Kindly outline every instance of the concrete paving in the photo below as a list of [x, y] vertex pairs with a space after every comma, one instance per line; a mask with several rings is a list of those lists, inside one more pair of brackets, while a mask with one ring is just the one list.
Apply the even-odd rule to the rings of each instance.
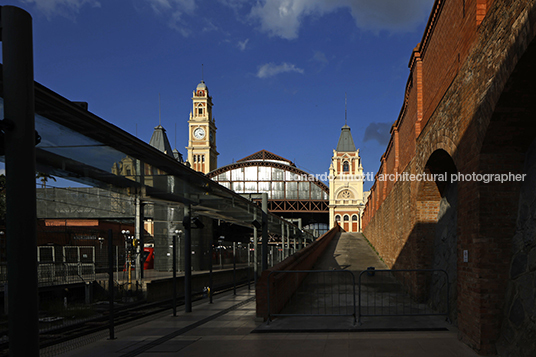
[[[445, 322], [444, 318], [414, 317], [365, 317], [360, 325], [355, 325], [352, 316], [278, 318], [269, 325], [256, 317], [253, 289], [241, 288], [235, 296], [231, 292], [215, 296], [213, 305], [207, 299], [194, 303], [193, 312], [187, 313], [180, 311], [175, 318], [170, 311], [152, 316], [136, 323], [116, 328], [116, 339], [109, 341], [107, 331], [92, 335], [84, 339], [70, 342], [41, 351], [41, 356], [87, 357], [100, 356], [186, 356], [190, 357], [225, 356], [271, 357], [300, 356], [316, 357], [341, 356], [452, 357], [474, 357], [479, 355], [457, 339], [457, 329]], [[365, 270], [369, 267], [386, 268], [361, 235], [342, 234], [333, 241], [324, 257], [317, 264], [316, 269], [330, 270], [345, 268], [354, 271]]]
[[394, 357], [477, 357], [476, 353], [459, 341], [455, 330], [420, 332], [320, 332], [252, 333], [262, 323], [255, 315], [254, 291], [241, 288], [236, 296], [231, 293], [215, 296], [213, 305], [206, 300], [194, 304], [192, 313], [179, 312], [175, 318], [170, 311], [118, 329], [115, 340], [107, 340], [107, 332], [87, 337], [86, 341], [78, 341], [42, 351], [41, 356], [87, 357], [101, 356], [134, 357], [176, 356], [199, 357], [215, 356], [224, 357], [246, 356], [251, 357], [284, 357], [288, 356], [329, 357], [333, 356]]
[[[336, 332], [381, 331], [385, 332], [402, 331], [447, 331], [452, 328], [445, 315], [427, 315], [437, 313], [426, 304], [414, 301], [390, 272], [380, 272], [368, 273], [366, 269], [385, 270], [389, 269], [360, 233], [341, 233], [332, 240], [326, 250], [313, 267], [319, 273], [309, 273], [286, 307], [270, 321], [257, 327], [256, 332], [262, 333], [275, 332]], [[399, 315], [397, 316], [378, 316], [380, 315]], [[361, 302], [357, 301], [361, 296]]]
[[325, 253], [321, 256], [313, 268], [319, 270], [325, 270], [344, 269], [356, 272], [367, 270], [368, 267], [374, 267], [377, 269], [388, 269], [384, 262], [380, 258], [372, 248], [362, 234], [358, 233], [350, 233], [344, 232], [333, 238]]

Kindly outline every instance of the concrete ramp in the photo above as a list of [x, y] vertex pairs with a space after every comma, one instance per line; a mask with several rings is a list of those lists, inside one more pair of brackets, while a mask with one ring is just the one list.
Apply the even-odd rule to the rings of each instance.
[[[319, 273], [309, 273], [281, 314], [290, 316], [278, 316], [269, 323], [260, 325], [254, 332], [315, 332], [404, 331], [446, 331], [450, 326], [445, 320], [445, 316], [376, 316], [362, 317], [361, 324], [354, 323], [353, 310], [354, 291], [350, 271], [355, 276], [355, 290], [356, 312], [358, 308], [357, 302], [359, 298], [358, 281], [361, 272], [373, 267], [377, 270], [389, 269], [383, 262], [361, 233], [343, 233], [336, 235], [312, 268]], [[411, 300], [404, 292], [401, 284], [388, 272], [380, 274], [377, 271], [375, 275], [364, 274], [362, 278], [362, 309], [367, 311], [376, 310], [376, 304], [389, 306], [390, 311], [409, 306], [408, 301]], [[425, 304], [420, 304], [423, 309], [427, 308]]]
[[342, 232], [330, 242], [330, 244], [323, 255], [322, 255], [314, 266], [314, 270], [332, 270], [345, 269], [355, 272], [359, 272], [365, 270], [369, 267], [374, 267], [377, 269], [389, 269], [373, 249], [361, 233], [352, 233]]

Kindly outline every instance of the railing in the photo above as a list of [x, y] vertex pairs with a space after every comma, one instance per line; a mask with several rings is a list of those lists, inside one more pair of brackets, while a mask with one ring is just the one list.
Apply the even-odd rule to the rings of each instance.
[[450, 313], [450, 304], [449, 297], [450, 285], [448, 275], [445, 270], [437, 269], [420, 270], [416, 269], [402, 270], [366, 270], [359, 273], [358, 286], [358, 322], [361, 323], [361, 317], [366, 316], [424, 316], [445, 315], [448, 320]]
[[95, 270], [95, 247], [91, 246], [38, 246], [38, 280], [40, 285], [50, 285], [89, 281], [95, 280], [96, 271]]
[[[268, 286], [268, 322], [271, 322], [271, 317], [280, 316], [353, 316], [355, 325], [356, 318], [355, 275], [350, 271], [346, 270], [287, 270], [283, 271], [272, 271], [269, 275], [268, 281], [272, 281], [271, 276], [274, 274], [285, 274], [285, 284], [274, 284], [273, 288], [285, 289], [287, 284], [294, 286], [299, 286], [286, 304], [286, 308], [277, 314], [272, 312], [270, 297], [270, 283]], [[277, 290], [273, 292], [273, 296], [278, 296]]]
[[[268, 314], [268, 324], [274, 316], [354, 316], [354, 322], [362, 323], [362, 317], [395, 316], [446, 316], [448, 321], [450, 314], [450, 284], [448, 274], [445, 270], [438, 269], [420, 270], [380, 270], [371, 269], [359, 272], [357, 300], [356, 302], [356, 281], [354, 272], [346, 270], [290, 270], [272, 271], [268, 276], [267, 296]], [[295, 292], [289, 297], [285, 292], [291, 288]], [[286, 306], [279, 312], [277, 306]], [[288, 301], [273, 301], [279, 298]]]

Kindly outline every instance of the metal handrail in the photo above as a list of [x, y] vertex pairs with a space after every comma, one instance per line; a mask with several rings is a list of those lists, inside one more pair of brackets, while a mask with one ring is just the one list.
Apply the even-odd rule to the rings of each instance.
[[[358, 291], [359, 295], [358, 304], [358, 323], [361, 324], [361, 317], [364, 316], [435, 316], [446, 315], [448, 321], [450, 314], [450, 283], [448, 273], [443, 269], [393, 269], [395, 270], [387, 269], [375, 269], [373, 270], [365, 270], [360, 272], [358, 280]], [[380, 273], [388, 273], [411, 272], [421, 273], [428, 272], [440, 272], [445, 274], [446, 280], [446, 299], [447, 311], [444, 313], [437, 313], [415, 314], [410, 313], [396, 314], [362, 314], [362, 304], [361, 300], [362, 296], [362, 278], [363, 274]]]
[[[271, 317], [274, 316], [354, 316], [354, 326], [357, 320], [356, 307], [356, 299], [355, 295], [356, 291], [355, 286], [355, 275], [351, 271], [342, 269], [340, 270], [279, 270], [270, 272], [268, 276], [267, 283], [267, 293], [268, 315], [268, 323], [271, 322]], [[273, 273], [307, 273], [305, 274], [314, 273], [341, 273], [350, 274], [352, 282], [353, 312], [352, 314], [285, 314], [273, 313], [271, 312], [270, 289], [270, 279]]]
[[[361, 325], [361, 317], [366, 316], [438, 316], [445, 315], [449, 321], [450, 314], [450, 283], [449, 276], [446, 270], [442, 269], [380, 269], [364, 270], [359, 273], [358, 284], [358, 300], [356, 303], [356, 281], [354, 272], [348, 270], [343, 269], [339, 270], [279, 270], [273, 271], [268, 274], [267, 285], [268, 323], [272, 322], [272, 317], [277, 316], [354, 316], [354, 325], [356, 321]], [[364, 314], [362, 310], [362, 278], [364, 274], [372, 275], [386, 273], [434, 273], [436, 272], [444, 274], [446, 286], [446, 312], [406, 313], [407, 312], [393, 314], [387, 313]], [[291, 274], [299, 273], [303, 274], [316, 273], [341, 273], [350, 274], [352, 283], [353, 297], [353, 314], [310, 314], [272, 313], [272, 305], [270, 289], [272, 274]]]

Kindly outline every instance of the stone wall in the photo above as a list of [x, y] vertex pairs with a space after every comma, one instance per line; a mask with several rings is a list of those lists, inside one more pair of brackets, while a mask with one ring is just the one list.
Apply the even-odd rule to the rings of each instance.
[[[456, 230], [457, 224], [457, 183], [453, 182], [446, 187], [444, 194], [440, 201], [437, 224], [435, 226], [435, 236], [433, 248], [433, 254], [432, 269], [441, 269], [447, 272], [450, 284], [450, 299], [449, 303], [450, 319], [453, 324], [457, 325], [457, 234]], [[442, 297], [441, 293], [445, 287], [439, 284], [444, 284], [444, 279], [437, 279], [432, 282], [430, 302], [434, 302], [437, 311], [446, 311], [446, 302]]]
[[525, 163], [525, 171], [527, 178], [521, 188], [516, 229], [512, 244], [512, 257], [509, 272], [509, 278], [501, 330], [501, 337], [498, 343], [498, 351], [501, 356], [529, 356], [534, 354], [536, 350], [536, 226], [536, 140], [529, 149]]
[[[468, 1], [436, 1], [422, 41], [413, 52], [403, 107], [392, 128], [392, 136], [378, 173], [386, 175], [394, 173], [413, 175], [438, 172], [453, 166], [456, 174], [470, 175], [495, 174], [522, 174], [525, 155], [531, 142], [535, 139], [534, 116], [536, 109], [536, 40], [536, 0], [503, 1]], [[457, 320], [461, 339], [482, 355], [493, 355], [502, 329], [504, 308], [511, 299], [507, 315], [528, 322], [526, 306], [521, 309], [521, 293], [511, 288], [507, 289], [512, 260], [515, 272], [526, 266], [525, 275], [529, 270], [529, 252], [512, 251], [512, 238], [515, 234], [521, 181], [485, 182], [476, 178], [457, 182], [455, 214], [446, 220], [449, 227], [445, 237], [456, 237], [456, 274]], [[363, 217], [364, 233], [391, 268], [421, 268], [448, 264], [454, 260], [452, 252], [435, 263], [434, 252], [454, 250], [451, 243], [440, 249], [433, 241], [440, 242], [444, 231], [440, 222], [442, 218], [442, 199], [447, 197], [441, 182], [419, 182], [400, 179], [396, 183], [375, 181]], [[449, 48], [452, 53], [442, 58], [441, 47]], [[527, 279], [522, 272], [515, 279]], [[394, 168], [386, 163], [395, 162]]]

